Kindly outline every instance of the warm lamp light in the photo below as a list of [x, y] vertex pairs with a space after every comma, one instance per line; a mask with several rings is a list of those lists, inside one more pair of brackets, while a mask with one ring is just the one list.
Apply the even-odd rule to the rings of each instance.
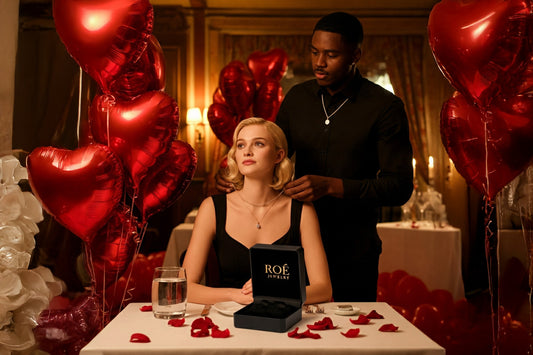
[[193, 125], [198, 124], [202, 122], [202, 116], [201, 112], [199, 108], [195, 107], [196, 108], [190, 108], [187, 110], [186, 123], [189, 125]]

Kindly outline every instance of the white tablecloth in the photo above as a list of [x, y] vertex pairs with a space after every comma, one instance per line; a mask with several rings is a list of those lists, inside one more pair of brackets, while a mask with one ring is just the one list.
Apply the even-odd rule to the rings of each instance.
[[[209, 316], [221, 330], [228, 328], [231, 334], [229, 338], [217, 339], [209, 337], [203, 338], [195, 338], [190, 335], [192, 321], [199, 316], [202, 306], [194, 304], [188, 305], [185, 325], [181, 327], [170, 327], [165, 320], [154, 318], [151, 312], [142, 312], [138, 309], [144, 304], [131, 303], [88, 344], [81, 351], [81, 355], [122, 354], [199, 354], [203, 355], [214, 354], [256, 354], [260, 355], [299, 354], [310, 354], [325, 355], [332, 354], [401, 355], [445, 355], [445, 350], [416, 328], [386, 303], [353, 303], [365, 314], [373, 310], [383, 315], [385, 319], [373, 319], [369, 325], [352, 325], [349, 320], [358, 316], [340, 316], [333, 314], [335, 304], [325, 304], [326, 314], [311, 314], [303, 313], [303, 319], [294, 327], [299, 327], [299, 332], [306, 330], [306, 326], [322, 319], [326, 316], [330, 317], [338, 329], [319, 331], [312, 331], [321, 334], [321, 339], [299, 339], [289, 338], [287, 334], [238, 328], [233, 327], [233, 317], [225, 316], [212, 309]], [[151, 343], [134, 343], [128, 342], [132, 333], [143, 333], [151, 339]], [[377, 329], [388, 322], [400, 327], [397, 332], [381, 332]], [[356, 338], [347, 338], [340, 334], [351, 328], [360, 328], [360, 335]]]
[[379, 223], [377, 227], [378, 233], [382, 241], [382, 253], [380, 257], [379, 272], [391, 272], [399, 269], [404, 270], [411, 275], [418, 277], [424, 282], [430, 291], [436, 289], [444, 289], [450, 291], [455, 300], [464, 298], [464, 287], [462, 275], [461, 248], [461, 234], [460, 229], [449, 226], [442, 228], [435, 228], [427, 226], [421, 226], [417, 228], [412, 228], [399, 222], [390, 222], [388, 223]]

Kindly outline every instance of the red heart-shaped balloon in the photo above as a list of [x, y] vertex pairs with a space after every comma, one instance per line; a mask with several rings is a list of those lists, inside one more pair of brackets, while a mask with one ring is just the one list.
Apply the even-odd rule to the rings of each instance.
[[249, 117], [250, 107], [252, 105], [255, 93], [256, 85], [254, 80], [249, 71], [241, 61], [232, 61], [221, 70], [219, 80], [219, 87], [226, 103], [237, 116], [240, 120], [245, 117]]
[[27, 165], [29, 180], [32, 190], [42, 204], [44, 209], [60, 223], [76, 235], [85, 241], [90, 242], [97, 232], [108, 220], [122, 197], [123, 191], [123, 172], [121, 163], [117, 156], [106, 146], [97, 144], [92, 144], [73, 151], [48, 147], [39, 147], [32, 151], [27, 158]]
[[278, 80], [267, 78], [259, 88], [256, 93], [254, 100], [253, 111], [255, 116], [263, 118], [270, 121], [275, 121], [282, 99], [282, 88]]
[[207, 115], [210, 126], [213, 132], [217, 138], [229, 147], [231, 147], [233, 143], [233, 134], [236, 127], [238, 123], [234, 115], [231, 111], [227, 104], [223, 103], [214, 103], [209, 106]]
[[188, 143], [176, 140], [172, 142], [170, 149], [164, 154], [158, 158], [157, 162], [151, 169], [139, 187], [138, 197], [134, 202], [140, 210], [144, 221], [154, 214], [168, 207], [178, 199], [189, 185], [195, 172], [197, 164], [197, 156], [195, 151]]
[[81, 67], [87, 73], [96, 81], [104, 92], [108, 92], [109, 84], [120, 72], [124, 65], [137, 60], [145, 49], [152, 32], [153, 22], [153, 10], [149, 0], [53, 0], [53, 13], [56, 30], [69, 53]]
[[213, 95], [213, 103], [225, 103], [225, 100], [219, 87], [218, 86]]
[[279, 48], [275, 48], [267, 52], [256, 51], [250, 54], [247, 61], [247, 65], [251, 72], [258, 86], [262, 85], [265, 79], [271, 79], [279, 82], [287, 70], [288, 56], [284, 50]]
[[110, 91], [113, 95], [122, 99], [131, 99], [147, 91], [158, 90], [164, 90], [165, 84], [165, 71], [164, 54], [160, 45], [155, 36], [151, 36], [148, 46], [138, 61], [125, 65], [121, 74], [114, 80], [110, 83]]
[[138, 244], [138, 240], [137, 229], [138, 225], [136, 219], [128, 208], [122, 207], [112, 212], [112, 216], [104, 227], [100, 229], [89, 246], [90, 250], [88, 263], [90, 272], [95, 283], [96, 291], [101, 292], [111, 284], [117, 282], [129, 265], [133, 258]]
[[41, 312], [38, 317], [37, 322], [37, 326], [32, 330], [39, 345], [39, 349], [51, 354], [79, 354], [81, 349], [92, 340], [103, 327], [104, 322], [101, 302], [97, 296], [84, 293], [74, 299], [67, 307], [59, 309], [48, 309]]
[[[135, 190], [141, 181], [160, 155], [164, 154], [169, 148], [177, 133], [178, 121], [178, 108], [174, 99], [160, 91], [149, 91], [131, 100], [123, 100], [109, 101], [109, 96], [99, 95], [94, 98], [90, 108], [89, 117], [92, 133], [96, 142], [108, 145], [121, 159], [126, 170], [129, 174], [129, 182]], [[108, 114], [109, 116], [109, 128], [108, 125]]]
[[481, 111], [467, 101], [464, 96], [456, 92], [453, 97], [444, 104], [441, 113], [441, 135], [443, 143], [458, 172], [473, 186], [489, 199], [493, 199], [500, 190], [522, 172], [530, 163], [533, 157], [533, 146], [531, 142], [533, 138], [533, 96], [525, 95], [520, 95], [507, 99], [499, 99], [492, 104], [490, 111]]
[[473, 102], [482, 107], [488, 106], [493, 98], [502, 90], [511, 90], [517, 75], [524, 69], [528, 59], [528, 17], [530, 12], [529, 1], [525, 0], [442, 0], [434, 6], [430, 14], [428, 24], [428, 37], [430, 45], [439, 68], [454, 87]]

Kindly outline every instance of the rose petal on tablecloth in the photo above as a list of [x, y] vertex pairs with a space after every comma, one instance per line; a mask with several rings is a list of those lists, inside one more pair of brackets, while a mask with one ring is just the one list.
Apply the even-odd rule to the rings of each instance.
[[213, 320], [208, 317], [201, 317], [194, 320], [191, 325], [191, 328], [196, 329], [209, 329], [213, 327], [214, 325]]
[[140, 306], [140, 311], [143, 312], [148, 312], [152, 311], [152, 306], [150, 305], [145, 305], [141, 307]]
[[331, 318], [329, 317], [325, 317], [321, 320], [316, 322], [312, 325], [307, 325], [308, 328], [312, 330], [319, 330], [334, 329], [337, 327], [335, 326], [334, 326]]
[[139, 343], [147, 343], [151, 341], [149, 337], [144, 334], [140, 333], [133, 333], [130, 338], [130, 342]]
[[352, 324], [361, 325], [365, 325], [370, 323], [370, 319], [367, 316], [363, 315], [358, 315], [360, 316], [356, 319], [349, 319]]
[[379, 329], [379, 331], [386, 332], [393, 332], [397, 331], [399, 327], [396, 326], [392, 324], [383, 324]]
[[292, 338], [300, 339], [303, 338], [309, 338], [318, 339], [322, 337], [319, 334], [313, 333], [309, 330], [309, 329], [301, 333], [298, 333], [299, 328], [297, 327], [292, 331], [288, 332], [288, 336]]
[[221, 331], [218, 326], [215, 325], [212, 329], [211, 332], [211, 336], [214, 338], [226, 338], [230, 336], [230, 332], [229, 329], [225, 329], [224, 331]]
[[354, 338], [358, 336], [360, 332], [360, 329], [358, 328], [351, 328], [353, 329], [349, 329], [346, 333], [343, 333], [341, 332], [342, 335], [348, 338]]
[[191, 336], [194, 337], [207, 337], [210, 335], [209, 330], [210, 329], [204, 328], [192, 328], [191, 331]]
[[168, 322], [168, 324], [174, 327], [179, 327], [183, 326], [185, 322], [185, 318], [176, 318], [174, 319], [170, 319]]
[[383, 316], [375, 311], [376, 310], [372, 310], [369, 314], [366, 315], [367, 318], [372, 319], [384, 319], [384, 316]]

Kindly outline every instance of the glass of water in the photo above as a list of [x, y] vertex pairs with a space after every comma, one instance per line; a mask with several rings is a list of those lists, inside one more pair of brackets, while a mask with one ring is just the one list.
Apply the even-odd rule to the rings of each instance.
[[183, 317], [186, 311], [187, 295], [187, 282], [185, 268], [174, 266], [163, 266], [155, 268], [152, 284], [152, 294], [151, 292], [153, 314], [157, 318], [170, 319]]

